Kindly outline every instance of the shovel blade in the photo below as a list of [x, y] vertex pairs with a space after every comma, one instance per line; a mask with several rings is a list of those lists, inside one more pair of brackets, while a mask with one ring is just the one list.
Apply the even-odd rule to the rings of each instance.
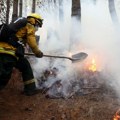
[[87, 58], [88, 54], [83, 52], [82, 52], [72, 55], [72, 62], [79, 62]]

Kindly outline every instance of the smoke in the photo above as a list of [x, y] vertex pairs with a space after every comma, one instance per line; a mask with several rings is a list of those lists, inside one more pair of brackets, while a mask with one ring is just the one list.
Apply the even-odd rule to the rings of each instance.
[[69, 83], [70, 80], [76, 80], [75, 75], [81, 71], [82, 67], [84, 67], [85, 63], [92, 59], [93, 57], [96, 59], [98, 66], [98, 70], [104, 72], [104, 73], [109, 80], [105, 82], [112, 85], [111, 86], [115, 88], [117, 90], [119, 90], [120, 84], [119, 80], [120, 78], [119, 74], [120, 68], [119, 61], [120, 57], [119, 38], [119, 30], [115, 27], [110, 15], [108, 7], [108, 1], [100, 0], [98, 0], [96, 4], [93, 4], [93, 2], [81, 0], [81, 5], [82, 9], [81, 14], [81, 23], [76, 19], [75, 18], [71, 19], [71, 0], [64, 0], [63, 6], [61, 6], [63, 10], [63, 14], [60, 13], [59, 8], [59, 2], [56, 2], [56, 4], [52, 3], [50, 5], [47, 1], [43, 6], [37, 8], [37, 12], [41, 14], [44, 19], [44, 23], [42, 28], [37, 32], [38, 36], [40, 33], [40, 42], [39, 46], [41, 50], [44, 54], [57, 55], [61, 55], [68, 56], [70, 51], [72, 54], [83, 51], [88, 53], [88, 57], [85, 61], [78, 63], [73, 64], [71, 61], [64, 59], [51, 58], [47, 58], [37, 59], [37, 63], [32, 67], [35, 71], [35, 76], [38, 78], [43, 75], [43, 71], [47, 69], [56, 67], [59, 71], [58, 76], [57, 74], [57, 79], [62, 80], [62, 83]]
[[[37, 33], [37, 35], [40, 35], [40, 42], [39, 46], [41, 50], [44, 54], [57, 55], [61, 55], [68, 56], [69, 51], [70, 39], [69, 41], [70, 35], [71, 19], [70, 14], [71, 16], [71, 0], [65, 0], [62, 7], [64, 12], [65, 13], [61, 15], [60, 11], [59, 10], [59, 2], [56, 2], [56, 5], [54, 2], [50, 4], [46, 1], [44, 5], [40, 8], [42, 9], [37, 9], [38, 12], [42, 14], [41, 15], [43, 18], [44, 19], [43, 26]], [[53, 66], [53, 67], [58, 66], [56, 67], [62, 66], [62, 63], [66, 63], [66, 60], [70, 65], [70, 61], [68, 60], [53, 58], [43, 58], [39, 60], [38, 61], [38, 70], [41, 71], [42, 71], [41, 67], [47, 64], [49, 68], [50, 67]], [[60, 18], [63, 17], [63, 19]], [[42, 66], [39, 66], [40, 65]]]
[[[82, 28], [82, 33], [81, 42], [86, 45], [87, 50], [88, 48], [89, 57], [94, 55], [92, 54], [94, 54], [97, 56], [99, 63], [99, 70], [104, 71], [104, 74], [108, 77], [108, 81], [106, 81], [109, 85], [110, 83], [112, 87], [117, 90], [118, 93], [120, 85], [119, 79], [120, 79], [119, 73], [120, 69], [119, 61], [120, 57], [120, 49], [119, 45], [120, 41], [119, 32], [120, 34], [119, 24], [113, 23], [110, 15], [108, 5], [108, 1], [104, 1], [100, 0], [102, 1], [98, 1], [96, 5], [85, 3], [82, 4], [82, 24], [81, 22]], [[119, 9], [117, 8], [116, 8], [117, 10]]]

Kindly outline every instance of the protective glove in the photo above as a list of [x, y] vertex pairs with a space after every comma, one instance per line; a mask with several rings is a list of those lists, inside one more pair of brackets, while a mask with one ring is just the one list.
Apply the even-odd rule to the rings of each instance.
[[39, 58], [42, 58], [43, 56], [43, 52], [40, 51], [36, 53], [35, 56]]

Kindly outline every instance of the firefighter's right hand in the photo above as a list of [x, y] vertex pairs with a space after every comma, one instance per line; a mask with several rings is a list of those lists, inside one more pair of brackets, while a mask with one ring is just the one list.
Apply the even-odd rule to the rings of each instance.
[[35, 56], [39, 58], [42, 58], [43, 56], [43, 52], [40, 51], [36, 53]]

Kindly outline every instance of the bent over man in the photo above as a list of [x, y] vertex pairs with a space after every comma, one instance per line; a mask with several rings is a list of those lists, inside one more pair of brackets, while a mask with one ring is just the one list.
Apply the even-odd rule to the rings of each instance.
[[[40, 91], [36, 89], [35, 80], [31, 66], [29, 62], [24, 56], [24, 47], [27, 43], [28, 44], [32, 51], [35, 55], [36, 57], [40, 58], [44, 55], [43, 54], [39, 48], [38, 48], [35, 35], [36, 28], [41, 27], [42, 27], [43, 21], [43, 20], [39, 14], [33, 13], [29, 15], [28, 15], [26, 19], [26, 21], [21, 22], [17, 27], [16, 25], [18, 24], [14, 24], [15, 22], [17, 23], [17, 21], [14, 22], [9, 25], [10, 30], [16, 32], [15, 35], [11, 32], [10, 38], [9, 42], [0, 41], [0, 90], [4, 88], [7, 84], [9, 80], [11, 77], [13, 67], [15, 67], [19, 69], [22, 74], [22, 76], [24, 84], [24, 94], [28, 96], [33, 95], [39, 92]], [[24, 26], [20, 28], [19, 25], [24, 23]]]

